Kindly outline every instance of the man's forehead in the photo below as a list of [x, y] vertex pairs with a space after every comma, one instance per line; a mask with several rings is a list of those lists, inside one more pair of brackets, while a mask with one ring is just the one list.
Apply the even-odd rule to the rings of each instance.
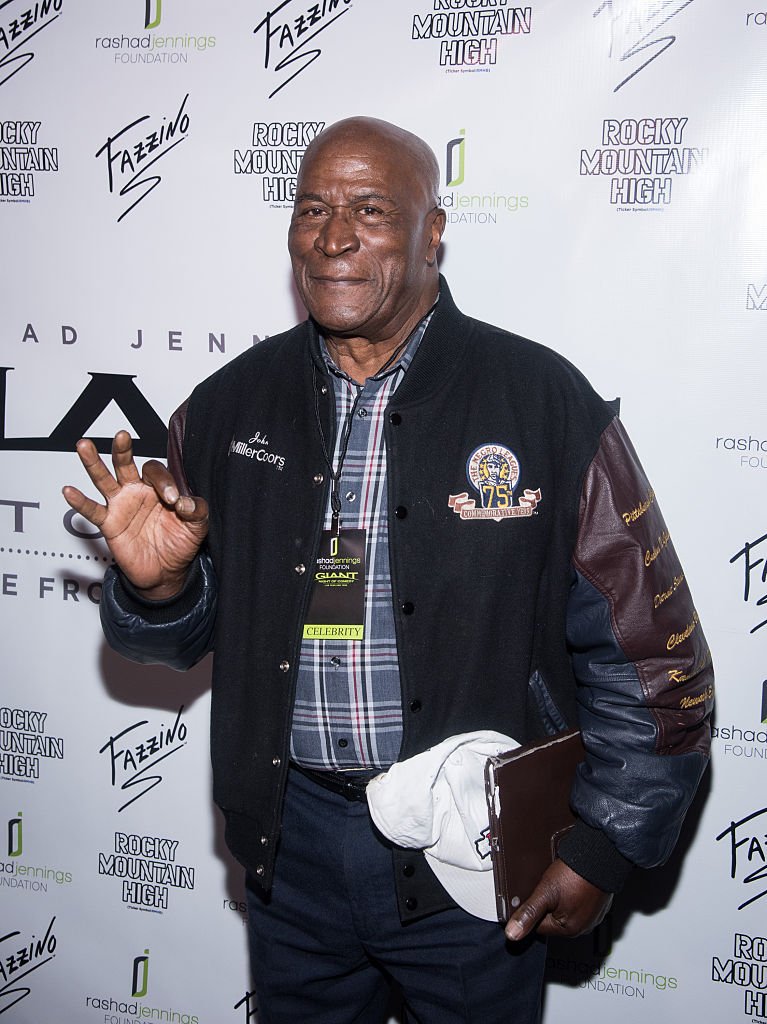
[[347, 199], [358, 197], [373, 196], [395, 200], [412, 189], [413, 173], [386, 153], [358, 153], [351, 150], [328, 149], [305, 159], [299, 173], [297, 195], [311, 195], [322, 198], [325, 194], [342, 195]]

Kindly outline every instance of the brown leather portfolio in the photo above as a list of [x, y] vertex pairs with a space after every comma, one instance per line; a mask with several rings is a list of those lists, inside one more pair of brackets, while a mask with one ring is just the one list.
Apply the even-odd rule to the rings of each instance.
[[568, 801], [576, 768], [585, 756], [580, 731], [570, 731], [488, 758], [485, 770], [486, 790], [490, 822], [490, 842], [499, 921], [507, 921], [514, 909], [531, 894], [543, 873], [555, 857], [559, 839], [576, 822]]

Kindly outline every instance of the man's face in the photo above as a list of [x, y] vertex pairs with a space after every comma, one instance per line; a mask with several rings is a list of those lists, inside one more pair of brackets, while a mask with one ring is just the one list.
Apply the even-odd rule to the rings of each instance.
[[324, 141], [305, 158], [301, 168], [288, 242], [297, 288], [307, 309], [329, 337], [360, 338], [375, 342], [396, 338], [400, 331], [410, 330], [436, 298], [434, 265], [443, 223], [443, 214], [437, 211], [417, 161], [374, 133], [362, 132]]

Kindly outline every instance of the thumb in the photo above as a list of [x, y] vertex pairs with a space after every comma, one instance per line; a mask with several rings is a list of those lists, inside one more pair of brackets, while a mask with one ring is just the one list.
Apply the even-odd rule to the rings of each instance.
[[505, 931], [506, 937], [513, 942], [523, 939], [535, 929], [555, 906], [555, 901], [549, 887], [543, 882], [539, 882], [530, 897], [519, 906], [506, 924]]

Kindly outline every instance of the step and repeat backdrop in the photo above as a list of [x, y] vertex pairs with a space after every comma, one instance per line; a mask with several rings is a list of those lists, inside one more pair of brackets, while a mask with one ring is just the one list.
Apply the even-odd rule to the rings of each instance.
[[298, 165], [305, 147], [326, 124], [355, 113], [392, 119], [427, 139], [438, 156], [448, 225], [440, 263], [463, 310], [554, 347], [582, 368], [605, 398], [616, 399], [661, 503], [713, 651], [720, 686], [712, 766], [671, 863], [633, 878], [606, 923], [589, 938], [551, 946], [544, 1020], [585, 1022], [767, 1021], [767, 426], [764, 400], [767, 333], [767, 11], [763, 0], [340, 0], [5, 0], [0, 3], [0, 230], [2, 257], [0, 393], [0, 1017], [9, 1022], [236, 1024], [259, 1020], [246, 963], [243, 878], [224, 848], [221, 820], [211, 800], [208, 746], [209, 662], [184, 675], [125, 663], [105, 648], [97, 619], [101, 582], [110, 555], [98, 534], [62, 501], [61, 485], [88, 483], [72, 448], [80, 435], [95, 437], [104, 452], [115, 429], [131, 428], [141, 457], [163, 457], [168, 416], [198, 382], [236, 355], [305, 317], [291, 284], [285, 238]]

